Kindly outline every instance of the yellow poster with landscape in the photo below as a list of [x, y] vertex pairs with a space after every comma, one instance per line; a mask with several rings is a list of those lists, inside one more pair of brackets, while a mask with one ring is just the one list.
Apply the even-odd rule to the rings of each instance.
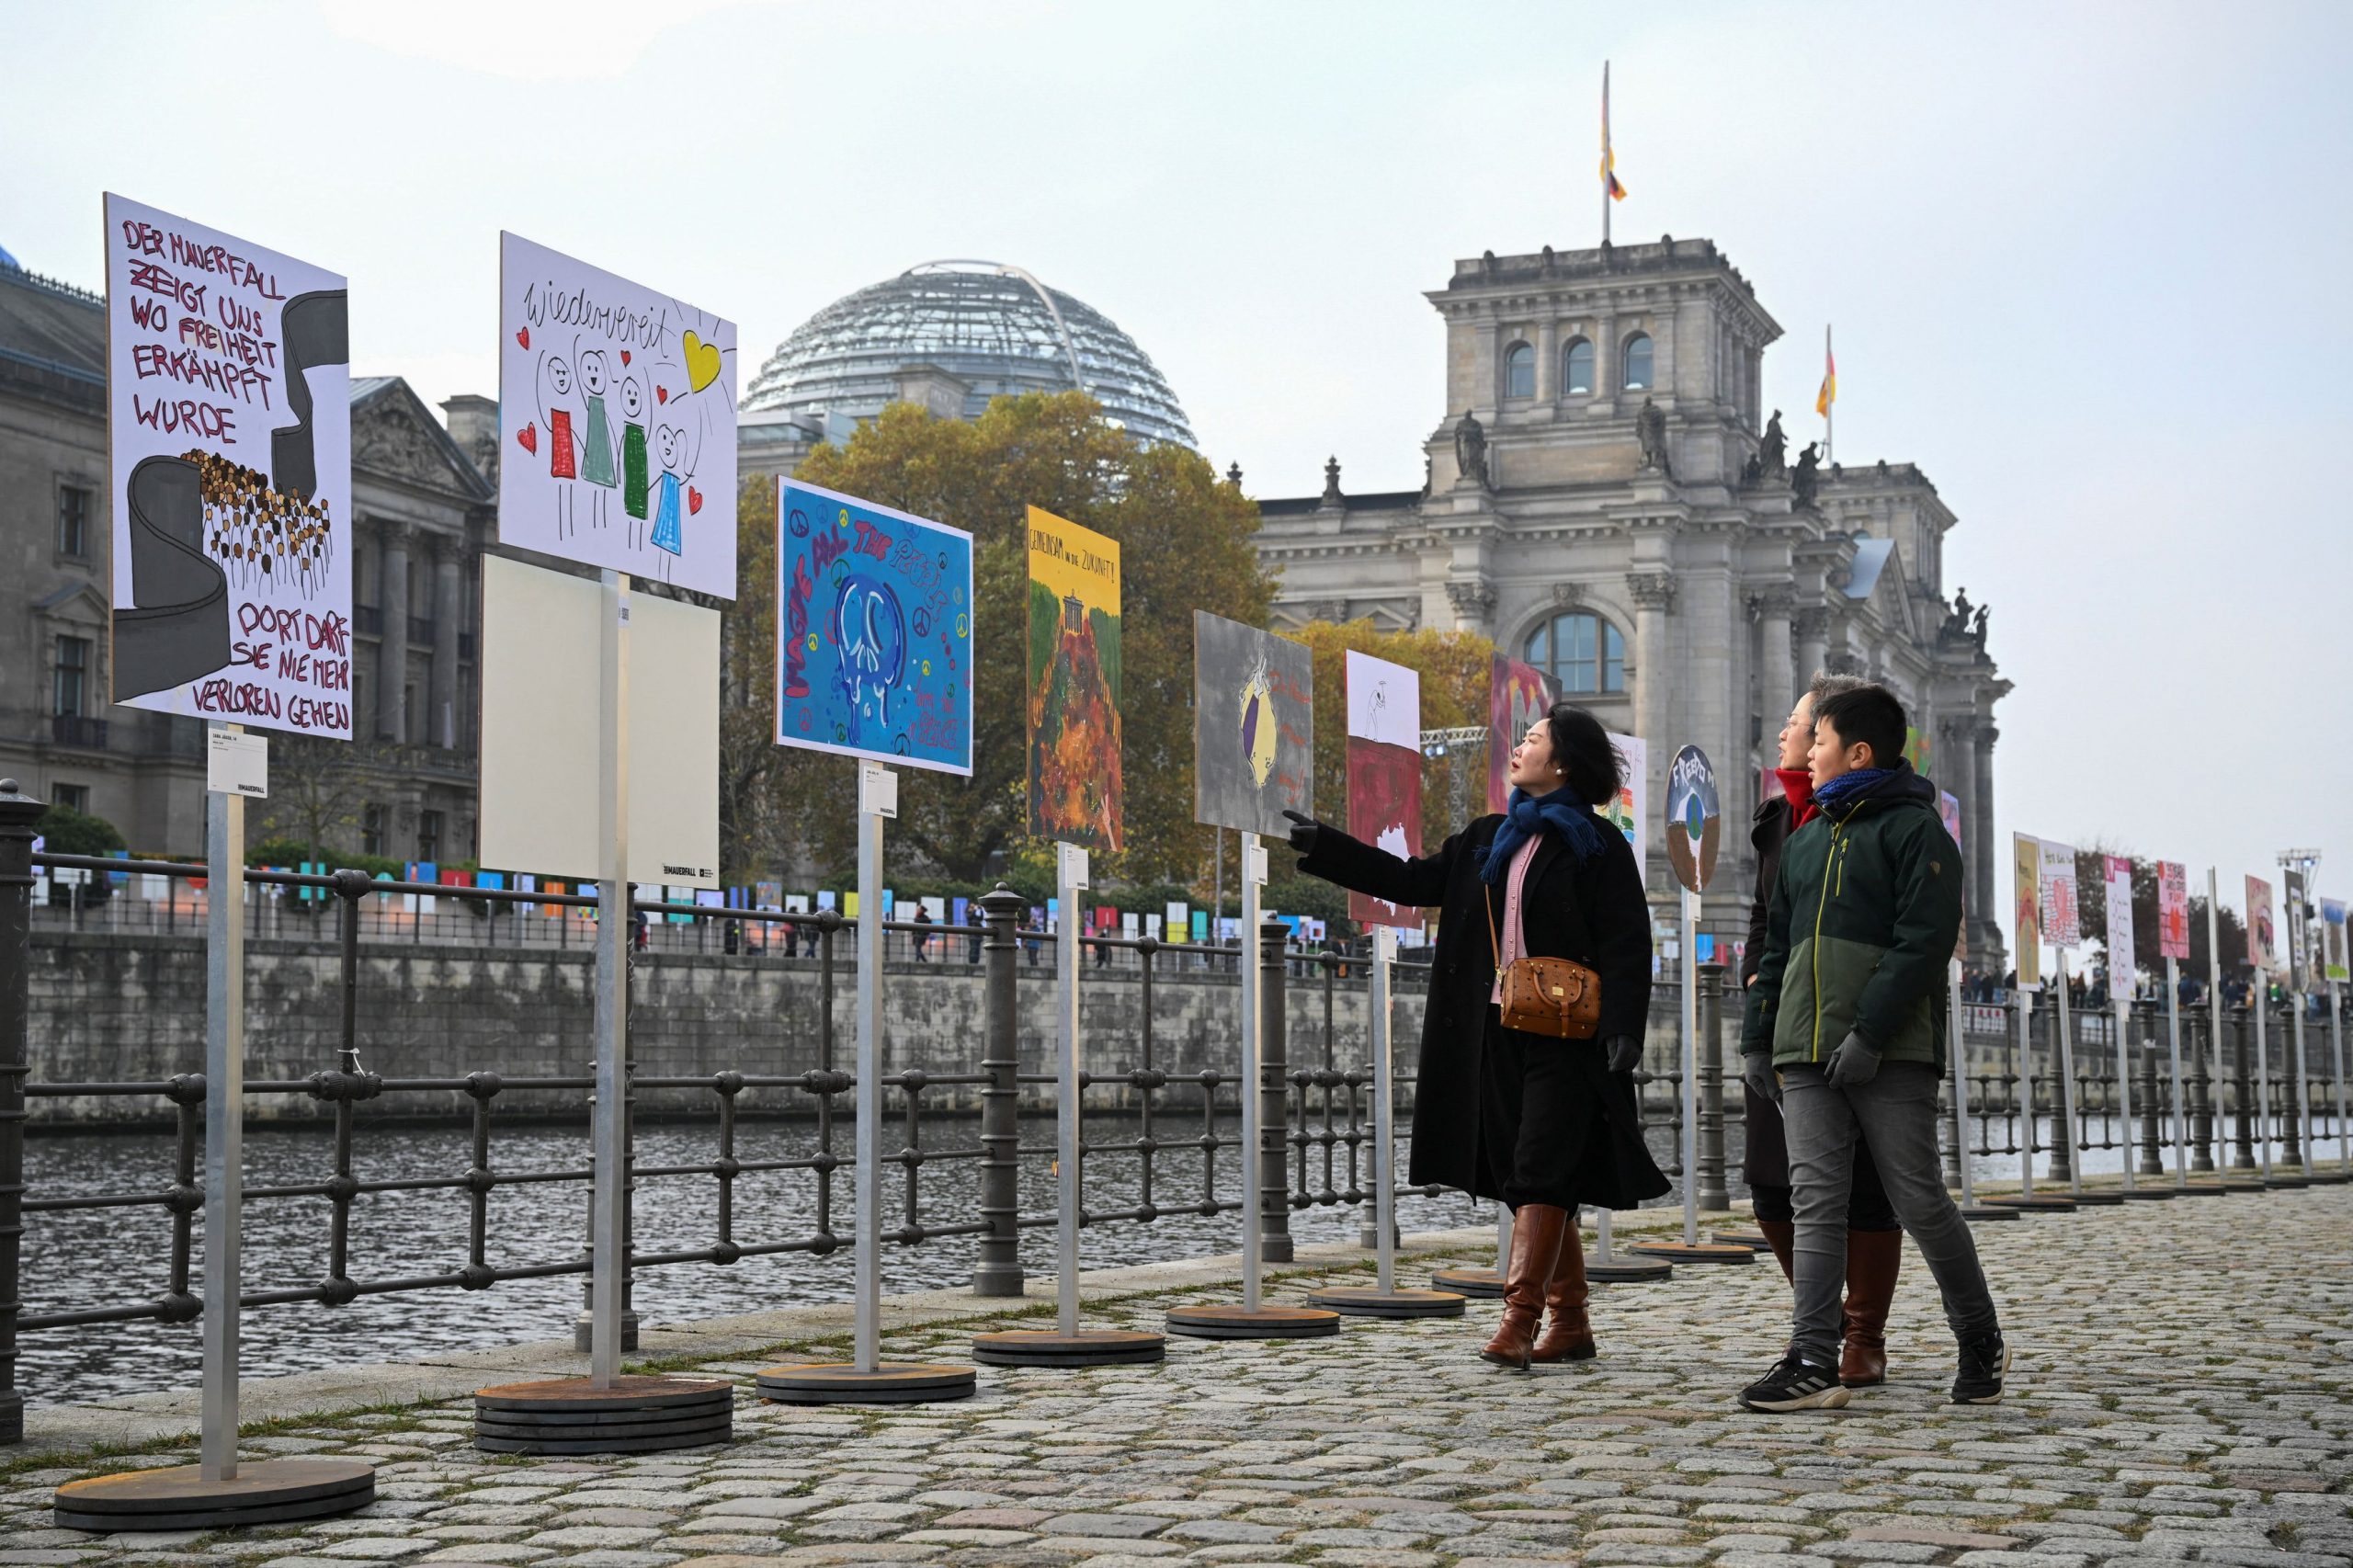
[[1029, 831], [1037, 835], [1108, 852], [1121, 848], [1121, 787], [1120, 546], [1103, 536], [1031, 506], [1028, 510], [1029, 607], [1026, 698]]
[[2041, 932], [2040, 895], [2041, 846], [2039, 839], [2023, 834], [2014, 834], [2014, 928], [2016, 979], [2019, 986], [2039, 986]]

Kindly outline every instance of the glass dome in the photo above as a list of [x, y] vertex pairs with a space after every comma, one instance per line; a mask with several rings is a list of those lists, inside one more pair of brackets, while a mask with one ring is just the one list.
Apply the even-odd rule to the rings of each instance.
[[780, 411], [817, 430], [834, 420], [870, 418], [901, 395], [904, 370], [932, 366], [966, 384], [962, 417], [975, 418], [996, 395], [1082, 389], [1102, 404], [1107, 417], [1141, 440], [1193, 446], [1194, 438], [1180, 404], [1148, 355], [1108, 317], [1017, 268], [978, 260], [930, 262], [835, 301], [801, 325], [764, 364], [743, 401], [745, 410]]

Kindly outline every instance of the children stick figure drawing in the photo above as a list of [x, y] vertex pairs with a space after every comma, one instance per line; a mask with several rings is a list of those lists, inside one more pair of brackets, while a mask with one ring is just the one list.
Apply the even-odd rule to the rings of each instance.
[[575, 339], [575, 352], [585, 415], [580, 478], [591, 486], [592, 525], [599, 528], [608, 525], [608, 492], [616, 486], [615, 448], [606, 411], [605, 395], [610, 384], [607, 352], [600, 348], [581, 348]]
[[[654, 432], [654, 454], [660, 466], [658, 494], [651, 543], [667, 557], [679, 557], [683, 552], [682, 499], [694, 472], [699, 442], [698, 435], [682, 426], [664, 423]], [[670, 560], [658, 556], [663, 581], [670, 580]]]
[[574, 428], [574, 383], [571, 365], [560, 356], [543, 355], [539, 363], [536, 385], [539, 410], [549, 432], [548, 448], [551, 478], [554, 483], [557, 537], [567, 537], [576, 531], [573, 480], [577, 478], [579, 451]]
[[630, 544], [632, 551], [643, 546], [643, 524], [649, 516], [649, 493], [651, 488], [646, 419], [646, 395], [641, 373], [631, 371], [624, 374], [620, 388], [620, 409], [624, 422], [621, 447], [621, 488], [625, 512], [631, 520]]

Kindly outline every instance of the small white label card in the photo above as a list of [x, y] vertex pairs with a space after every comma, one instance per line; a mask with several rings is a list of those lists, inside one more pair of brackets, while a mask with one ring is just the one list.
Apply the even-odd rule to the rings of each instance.
[[1244, 846], [1243, 876], [1245, 881], [1263, 885], [1268, 881], [1268, 858], [1267, 847], [1262, 844], [1250, 844]]
[[268, 797], [267, 741], [264, 734], [234, 733], [224, 728], [208, 729], [208, 790], [265, 800]]
[[861, 761], [859, 778], [859, 810], [887, 819], [895, 820], [898, 807], [897, 775], [892, 769], [872, 762]]
[[1082, 846], [1058, 841], [1056, 846], [1060, 861], [1059, 875], [1063, 885], [1076, 889], [1089, 886], [1088, 850]]

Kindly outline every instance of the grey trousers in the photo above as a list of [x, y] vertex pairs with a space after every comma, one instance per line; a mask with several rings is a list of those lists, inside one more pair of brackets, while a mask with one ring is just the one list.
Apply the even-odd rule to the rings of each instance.
[[1781, 1070], [1784, 1125], [1789, 1147], [1795, 1227], [1792, 1351], [1816, 1366], [1836, 1363], [1840, 1335], [1852, 1153], [1858, 1132], [1868, 1142], [1896, 1218], [1916, 1244], [1941, 1292], [1948, 1322], [1959, 1340], [1997, 1332], [1997, 1314], [1969, 1230], [1942, 1183], [1937, 1128], [1938, 1074], [1926, 1062], [1886, 1062], [1870, 1083], [1843, 1090], [1830, 1087], [1820, 1066], [1798, 1065]]

